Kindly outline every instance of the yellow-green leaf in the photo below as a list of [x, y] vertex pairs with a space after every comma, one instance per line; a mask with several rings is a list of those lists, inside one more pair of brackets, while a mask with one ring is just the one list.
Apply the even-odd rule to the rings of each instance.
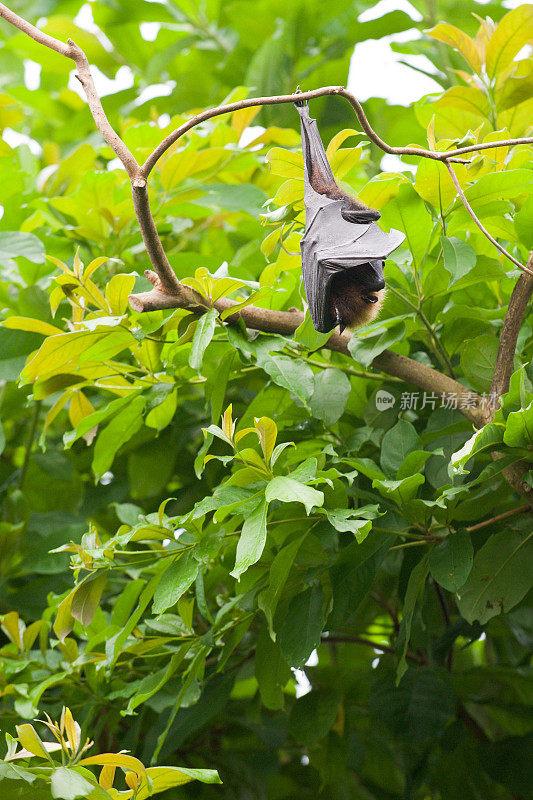
[[269, 164], [272, 174], [281, 176], [285, 178], [295, 178], [303, 180], [303, 157], [301, 153], [297, 153], [286, 149], [274, 147], [268, 152], [266, 159]]
[[524, 4], [506, 14], [501, 20], [489, 41], [486, 50], [486, 67], [489, 77], [494, 77], [505, 69], [524, 45], [533, 39], [533, 4]]
[[291, 178], [282, 184], [277, 191], [273, 199], [274, 203], [279, 206], [287, 205], [301, 201], [303, 201], [304, 193], [304, 183], [303, 178], [301, 179]]
[[426, 32], [432, 37], [442, 42], [451, 46], [460, 52], [475, 72], [479, 73], [481, 69], [481, 60], [479, 52], [474, 41], [465, 33], [456, 27], [446, 23], [440, 23], [432, 29]]
[[91, 623], [99, 603], [107, 578], [107, 571], [102, 571], [94, 577], [85, 580], [77, 587], [72, 599], [70, 613], [77, 620], [85, 627]]
[[42, 741], [31, 724], [24, 724], [22, 725], [16, 726], [17, 735], [20, 743], [25, 750], [32, 754], [49, 760], [48, 754], [44, 746]]
[[277, 434], [277, 427], [275, 423], [270, 417], [262, 417], [254, 420], [256, 429], [261, 447], [266, 462], [269, 463], [276, 442]]
[[354, 129], [343, 129], [332, 138], [326, 150], [327, 159], [331, 161], [331, 159], [346, 139], [352, 136], [361, 134], [361, 132]]
[[110, 312], [115, 315], [123, 315], [127, 311], [128, 305], [128, 297], [132, 292], [135, 281], [135, 275], [131, 274], [118, 274], [113, 276], [107, 285], [105, 293], [105, 297], [109, 306]]
[[46, 336], [51, 336], [64, 333], [61, 329], [41, 320], [17, 316], [12, 316], [3, 321], [3, 326], [10, 329], [14, 329], [40, 333]]

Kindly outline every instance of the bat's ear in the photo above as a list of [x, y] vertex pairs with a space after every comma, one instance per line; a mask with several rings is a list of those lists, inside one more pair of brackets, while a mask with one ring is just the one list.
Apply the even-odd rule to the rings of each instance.
[[358, 224], [365, 224], [379, 220], [381, 215], [379, 211], [370, 208], [358, 209], [346, 207], [347, 208], [341, 207], [341, 217], [348, 222]]

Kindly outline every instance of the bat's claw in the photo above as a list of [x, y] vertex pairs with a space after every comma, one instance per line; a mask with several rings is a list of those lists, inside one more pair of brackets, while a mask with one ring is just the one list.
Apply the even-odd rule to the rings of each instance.
[[[308, 106], [308, 101], [306, 100], [302, 100], [304, 101], [294, 101], [294, 105], [298, 108], [299, 107], [303, 107]], [[302, 92], [299, 85], [298, 85], [295, 91], [296, 94], [301, 94]]]
[[342, 334], [345, 329], [346, 325], [343, 321], [338, 309], [336, 307], [336, 324], [338, 325], [339, 329], [339, 333]]

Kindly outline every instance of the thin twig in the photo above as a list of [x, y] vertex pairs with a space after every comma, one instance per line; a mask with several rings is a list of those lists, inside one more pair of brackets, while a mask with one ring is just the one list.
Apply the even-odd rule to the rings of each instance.
[[469, 203], [461, 187], [454, 170], [449, 161], [444, 161], [449, 172], [458, 194], [465, 208], [476, 225], [490, 242], [504, 255], [521, 270], [528, 273], [533, 277], [533, 271], [513, 257], [504, 247], [497, 242], [479, 220]]
[[525, 503], [524, 505], [511, 509], [474, 525], [467, 527], [466, 530], [471, 533], [498, 522], [523, 513], [531, 513], [532, 509], [531, 505]]
[[[395, 648], [389, 645], [381, 644], [366, 638], [357, 636], [341, 635], [334, 635], [321, 636], [321, 644], [334, 643], [359, 644], [367, 646], [379, 651], [393, 655], [396, 653]], [[418, 664], [423, 663], [422, 657], [412, 652], [407, 652], [406, 659]]]
[[0, 2], [0, 16], [37, 42], [74, 61], [77, 68], [77, 76], [84, 89], [89, 107], [97, 128], [123, 164], [130, 177], [138, 173], [140, 168], [136, 160], [123, 141], [114, 130], [107, 118], [96, 90], [86, 55], [70, 38], [66, 44], [45, 33], [12, 11]]

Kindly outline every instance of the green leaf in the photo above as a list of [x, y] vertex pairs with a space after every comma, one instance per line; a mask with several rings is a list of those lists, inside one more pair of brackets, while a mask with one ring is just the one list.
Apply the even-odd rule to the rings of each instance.
[[343, 549], [337, 557], [330, 571], [330, 576], [333, 592], [333, 608], [328, 623], [332, 629], [342, 625], [355, 613], [370, 589], [382, 562], [395, 539], [393, 535], [379, 533], [375, 531], [371, 531], [362, 543], [354, 542]]
[[45, 339], [36, 355], [29, 361], [22, 371], [20, 378], [23, 384], [31, 383], [38, 378], [42, 380], [51, 376], [74, 370], [81, 363], [91, 361], [101, 361], [111, 358], [135, 342], [134, 338], [130, 331], [122, 328], [110, 328], [105, 326], [99, 330], [86, 330], [52, 336]]
[[380, 665], [370, 688], [370, 706], [375, 718], [403, 742], [420, 744], [439, 737], [454, 718], [457, 700], [454, 693], [449, 676], [444, 672], [428, 667], [409, 668], [399, 684], [395, 685], [393, 672], [387, 665]]
[[141, 427], [143, 423], [142, 414], [147, 401], [145, 397], [137, 396], [117, 414], [99, 435], [95, 444], [92, 467], [96, 482], [100, 479], [104, 473], [108, 471], [112, 464], [116, 453]]
[[324, 493], [288, 477], [276, 476], [267, 485], [265, 491], [265, 497], [268, 503], [277, 500], [283, 502], [301, 502], [305, 507], [308, 515], [314, 507], [321, 507], [324, 502]]
[[212, 339], [215, 330], [218, 313], [215, 308], [211, 308], [200, 318], [196, 326], [192, 342], [189, 360], [191, 368], [201, 371], [203, 357], [206, 349]]
[[337, 530], [341, 532], [350, 532], [354, 534], [358, 543], [362, 542], [370, 531], [372, 527], [372, 520], [364, 519], [357, 519], [359, 509], [339, 509], [326, 510], [327, 519], [333, 526]]
[[340, 419], [346, 407], [351, 389], [350, 381], [342, 371], [334, 368], [328, 368], [314, 375], [314, 390], [310, 403], [310, 407], [312, 415], [322, 420], [327, 425], [332, 425]]
[[96, 576], [84, 581], [77, 588], [72, 599], [71, 606], [71, 615], [85, 627], [91, 623], [99, 603], [107, 578], [107, 571], [101, 571]]
[[218, 775], [217, 771], [209, 769], [197, 769], [184, 767], [162, 766], [160, 767], [150, 767], [146, 769], [146, 775], [150, 782], [148, 785], [143, 784], [136, 795], [135, 800], [146, 800], [154, 794], [160, 793], [177, 786], [180, 786], [195, 780], [208, 784], [218, 784], [222, 783]]
[[139, 706], [159, 691], [170, 679], [175, 673], [183, 661], [190, 647], [191, 643], [187, 642], [180, 648], [179, 652], [171, 656], [167, 666], [148, 675], [142, 679], [136, 689], [134, 696], [130, 698], [126, 711], [122, 714], [131, 713]]
[[514, 221], [515, 229], [521, 242], [529, 249], [533, 249], [533, 196], [529, 196], [514, 217]]
[[533, 585], [533, 532], [507, 530], [492, 535], [475, 556], [473, 568], [461, 591], [461, 596], [458, 601], [459, 611], [470, 624], [477, 619], [482, 625], [498, 614], [507, 612], [523, 598]]
[[420, 445], [420, 438], [416, 430], [412, 424], [404, 419], [400, 419], [397, 423], [384, 434], [381, 444], [381, 454], [380, 459], [382, 468], [387, 475], [393, 477], [411, 451], [417, 449]]
[[175, 604], [196, 579], [199, 571], [199, 563], [194, 559], [192, 551], [189, 550], [176, 560], [170, 566], [165, 572], [154, 594], [153, 607], [153, 613], [159, 614]]
[[402, 615], [397, 643], [397, 652], [399, 657], [396, 676], [396, 680], [397, 686], [407, 670], [407, 665], [406, 656], [411, 633], [412, 622], [417, 602], [423, 593], [428, 572], [428, 558], [426, 554], [412, 571], [410, 575], [403, 604]]
[[308, 747], [317, 746], [327, 735], [334, 724], [339, 712], [339, 706], [342, 698], [336, 686], [315, 690], [296, 700], [292, 707], [289, 722], [289, 729], [291, 734], [295, 739]]
[[476, 253], [470, 245], [455, 237], [443, 237], [441, 241], [443, 250], [444, 262], [445, 269], [449, 272], [451, 277], [450, 284], [458, 280], [468, 273], [476, 265]]
[[483, 176], [465, 190], [465, 196], [474, 208], [491, 201], [516, 197], [521, 194], [530, 193], [533, 182], [533, 173], [527, 169], [512, 169], [505, 171], [492, 172]]
[[464, 529], [455, 533], [451, 533], [441, 542], [431, 550], [429, 557], [429, 565], [432, 576], [441, 586], [451, 592], [456, 593], [464, 584], [471, 570], [473, 561], [473, 546], [468, 531]]
[[8, 260], [22, 256], [32, 262], [41, 264], [45, 262], [45, 250], [41, 241], [34, 234], [15, 231], [0, 231], [0, 261], [6, 262]]
[[294, 340], [306, 348], [313, 351], [318, 349], [324, 346], [331, 336], [331, 332], [325, 333], [320, 333], [315, 330], [308, 310], [306, 310], [304, 320], [296, 330], [294, 334]]
[[305, 664], [313, 650], [318, 646], [324, 623], [323, 596], [322, 589], [319, 584], [315, 584], [305, 591], [296, 595], [290, 602], [280, 626], [277, 630], [277, 638], [283, 655], [286, 661], [290, 666], [298, 668]]
[[378, 489], [383, 497], [393, 499], [399, 506], [403, 506], [416, 496], [419, 486], [425, 482], [424, 476], [419, 473], [409, 476], [400, 480], [382, 480], [376, 479], [372, 482], [372, 486]]
[[354, 359], [364, 366], [370, 366], [375, 358], [392, 345], [404, 339], [406, 330], [405, 323], [392, 319], [364, 326], [357, 331], [350, 339], [348, 344], [348, 348]]
[[302, 536], [298, 537], [281, 549], [272, 562], [269, 574], [269, 583], [268, 588], [261, 592], [258, 597], [258, 606], [263, 610], [269, 626], [269, 630], [271, 638], [276, 639], [273, 624], [274, 617], [278, 603], [298, 551], [307, 533]]
[[469, 340], [462, 349], [461, 358], [461, 366], [465, 374], [469, 379], [476, 390], [484, 392], [488, 392], [490, 388], [494, 372], [494, 367], [498, 350], [498, 340], [493, 334], [484, 334]]
[[284, 704], [283, 695], [283, 689], [291, 675], [291, 671], [282, 655], [279, 645], [270, 636], [267, 627], [263, 626], [258, 636], [255, 651], [255, 673], [258, 683], [262, 701], [265, 706], [272, 710], [282, 709]]
[[503, 437], [504, 443], [511, 447], [531, 447], [533, 444], [533, 402], [531, 402], [528, 407], [515, 412], [511, 412], [507, 417], [505, 431]]
[[116, 399], [105, 405], [97, 411], [83, 418], [78, 424], [74, 430], [68, 432], [63, 435], [63, 442], [66, 449], [69, 449], [75, 441], [82, 437], [93, 428], [110, 417], [114, 417], [137, 396], [141, 390], [139, 390], [131, 394]]
[[280, 386], [287, 389], [305, 405], [313, 393], [314, 383], [314, 378], [312, 370], [303, 361], [285, 356], [265, 354], [257, 361], [262, 369], [269, 374], [273, 381]]
[[[93, 792], [97, 786], [89, 781], [75, 770], [67, 767], [59, 767], [51, 773], [50, 782], [51, 794], [53, 798], [60, 798], [63, 800], [76, 800], [76, 798], [91, 798]], [[101, 796], [106, 796], [106, 793], [101, 790]]]
[[265, 545], [267, 532], [266, 521], [268, 506], [268, 502], [266, 498], [263, 498], [253, 511], [247, 517], [244, 522], [237, 547], [235, 566], [231, 574], [238, 579], [247, 569], [258, 561], [261, 556]]
[[449, 465], [449, 472], [450, 476], [461, 475], [469, 472], [464, 467], [467, 462], [478, 453], [503, 441], [505, 426], [501, 423], [490, 423], [475, 432], [469, 440], [465, 443], [461, 449], [452, 454]]
[[128, 298], [132, 291], [135, 283], [135, 274], [116, 274], [110, 280], [106, 287], [105, 297], [109, 305], [111, 314], [116, 315], [122, 315], [126, 313], [128, 309]]

